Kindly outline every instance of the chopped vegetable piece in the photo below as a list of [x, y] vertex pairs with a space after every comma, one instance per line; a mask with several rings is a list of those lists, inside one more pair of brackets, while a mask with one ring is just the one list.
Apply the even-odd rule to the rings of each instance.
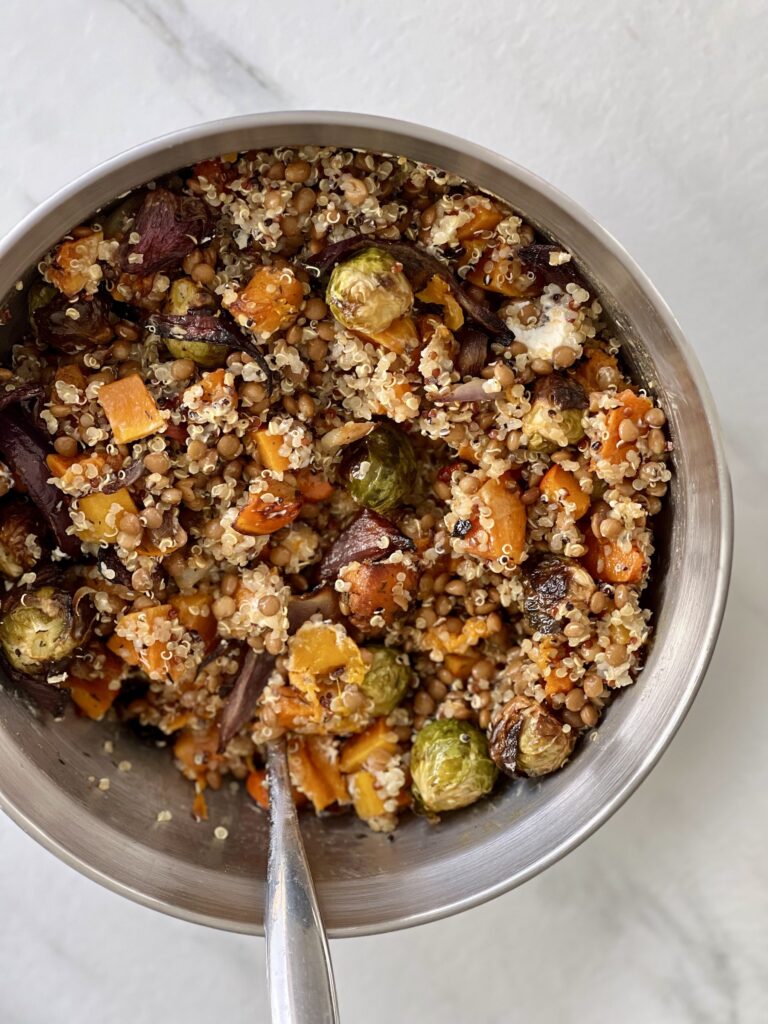
[[376, 789], [374, 776], [368, 770], [361, 770], [354, 773], [349, 779], [349, 792], [351, 796], [355, 812], [360, 819], [367, 822], [385, 815], [386, 811], [383, 800]]
[[102, 276], [102, 271], [98, 263], [99, 246], [103, 239], [102, 231], [93, 231], [74, 239], [63, 242], [56, 251], [53, 264], [47, 268], [47, 279], [69, 298], [73, 298], [90, 285], [94, 291]]
[[386, 420], [364, 437], [345, 448], [340, 467], [340, 474], [353, 498], [360, 504], [377, 512], [385, 512], [394, 508], [413, 495], [417, 476], [417, 466], [414, 451], [405, 433]]
[[115, 442], [126, 444], [158, 432], [165, 426], [165, 420], [139, 374], [134, 374], [102, 386], [98, 393], [98, 399], [109, 421]]
[[279, 451], [285, 442], [284, 435], [271, 433], [266, 429], [258, 429], [251, 434], [256, 446], [259, 456], [264, 467], [270, 470], [282, 473], [287, 471], [290, 467], [289, 459]]
[[366, 333], [358, 331], [364, 337], [384, 348], [401, 355], [417, 348], [419, 344], [419, 336], [413, 320], [410, 316], [403, 316], [394, 321], [384, 329], [379, 331]]
[[269, 796], [266, 771], [263, 769], [255, 769], [249, 773], [246, 782], [247, 792], [256, 803], [264, 810], [269, 810]]
[[107, 643], [108, 648], [128, 664], [140, 667], [151, 679], [160, 680], [168, 678], [177, 683], [186, 675], [186, 665], [181, 657], [168, 651], [167, 647], [175, 612], [170, 604], [153, 606], [124, 614], [117, 620], [114, 633]]
[[362, 691], [372, 702], [371, 714], [377, 716], [390, 714], [404, 697], [411, 679], [411, 671], [406, 655], [394, 648], [383, 646], [369, 646], [366, 651], [373, 656], [360, 687]]
[[344, 745], [340, 754], [339, 765], [342, 772], [347, 773], [354, 772], [364, 767], [369, 758], [380, 751], [386, 754], [393, 754], [398, 750], [397, 736], [387, 724], [385, 718], [379, 718], [363, 732], [347, 741]]
[[607, 583], [637, 583], [642, 580], [646, 566], [646, 560], [640, 549], [633, 543], [626, 550], [622, 542], [596, 539], [591, 531], [587, 531], [585, 538], [587, 552], [583, 559], [583, 564], [593, 577]]
[[644, 420], [645, 415], [652, 407], [651, 401], [646, 397], [637, 395], [628, 389], [615, 396], [622, 404], [606, 413], [606, 434], [599, 448], [594, 454], [593, 460], [595, 464], [602, 460], [617, 464], [625, 460], [628, 451], [636, 449], [636, 443], [622, 441], [620, 430], [622, 422], [627, 419], [635, 426], [638, 436], [645, 427]]
[[293, 739], [288, 747], [289, 771], [293, 785], [309, 798], [318, 813], [334, 803], [343, 804], [350, 803], [346, 785], [337, 764], [332, 760], [326, 741], [315, 737], [311, 737], [304, 739]]
[[414, 566], [402, 561], [381, 561], [374, 563], [353, 563], [345, 568], [340, 574], [346, 586], [340, 596], [342, 610], [358, 628], [365, 629], [370, 626], [378, 629], [390, 624], [407, 610], [417, 583], [418, 575]]
[[22, 499], [11, 499], [4, 502], [0, 508], [0, 572], [8, 579], [17, 579], [34, 568], [44, 553], [40, 538], [44, 532], [44, 528], [33, 506]]
[[260, 335], [269, 335], [292, 324], [298, 315], [303, 299], [303, 287], [289, 267], [261, 266], [256, 269], [246, 285], [232, 301], [225, 299], [224, 304], [230, 313], [241, 326]]
[[396, 550], [407, 551], [413, 550], [414, 546], [413, 541], [401, 534], [392, 522], [375, 512], [367, 509], [360, 512], [347, 528], [336, 540], [321, 561], [319, 569], [319, 580], [324, 582], [335, 579], [342, 567], [354, 561], [370, 561], [386, 557]]
[[87, 526], [77, 528], [77, 535], [81, 540], [96, 543], [109, 543], [115, 540], [119, 531], [118, 522], [121, 513], [126, 512], [137, 514], [138, 510], [127, 488], [122, 488], [110, 494], [95, 492], [78, 499], [77, 504], [78, 510], [86, 517]]
[[524, 696], [517, 696], [501, 707], [492, 720], [489, 735], [489, 749], [494, 761], [505, 773], [514, 777], [518, 775], [537, 776], [548, 774], [560, 768], [573, 751], [577, 736], [575, 730], [565, 731], [561, 722], [536, 701]]
[[235, 529], [244, 534], [262, 536], [271, 534], [291, 524], [298, 516], [302, 506], [301, 497], [291, 488], [273, 481], [269, 493], [274, 496], [275, 501], [265, 501], [261, 493], [251, 495], [246, 505], [241, 509], [234, 523]]
[[580, 519], [588, 510], [590, 506], [590, 496], [582, 491], [574, 474], [564, 469], [558, 464], [554, 464], [547, 472], [538, 486], [549, 502], [561, 504], [572, 516], [574, 520]]
[[464, 316], [460, 305], [456, 300], [449, 284], [443, 276], [433, 275], [424, 289], [416, 294], [416, 298], [425, 303], [443, 306], [445, 323], [450, 330], [455, 331], [462, 327], [464, 323]]
[[171, 597], [169, 602], [176, 611], [178, 618], [182, 625], [198, 634], [203, 640], [207, 649], [212, 649], [215, 643], [217, 634], [217, 621], [211, 610], [212, 600], [211, 593], [204, 591], [198, 591], [188, 594], [177, 593]]
[[73, 595], [63, 589], [46, 585], [36, 589], [16, 588], [7, 593], [2, 602], [0, 618], [0, 647], [11, 668], [28, 676], [50, 671], [70, 657], [88, 638], [93, 620], [92, 604], [85, 600], [88, 591], [78, 591]]
[[490, 479], [481, 486], [478, 492], [478, 517], [471, 530], [462, 540], [468, 552], [480, 558], [497, 561], [503, 558], [518, 565], [524, 553], [527, 522], [527, 514], [516, 485], [506, 483], [500, 480]]
[[326, 292], [326, 301], [336, 320], [348, 329], [362, 332], [370, 336], [378, 335], [387, 330], [394, 322], [409, 313], [413, 303], [413, 294], [409, 282], [396, 258], [387, 251], [371, 246], [335, 266], [331, 274]]
[[123, 672], [123, 666], [120, 660], [104, 649], [99, 655], [102, 662], [99, 677], [86, 679], [70, 673], [64, 685], [69, 690], [72, 701], [88, 718], [100, 722], [112, 706], [120, 691], [120, 683]]
[[294, 687], [311, 697], [316, 693], [321, 679], [331, 676], [344, 684], [361, 685], [365, 675], [365, 667], [358, 646], [340, 625], [307, 622], [289, 639], [287, 668], [289, 680]]
[[266, 653], [258, 654], [248, 647], [233, 689], [225, 700], [220, 727], [220, 737], [222, 748], [233, 738], [254, 715], [257, 701], [275, 667], [275, 657]]
[[164, 188], [156, 188], [147, 192], [137, 213], [130, 238], [138, 236], [137, 240], [123, 246], [120, 252], [120, 267], [130, 274], [151, 275], [178, 262], [198, 245], [208, 232], [210, 223], [209, 212], [204, 202], [194, 197], [179, 195]]
[[334, 488], [327, 480], [323, 474], [305, 468], [297, 471], [296, 476], [297, 488], [304, 499], [312, 503], [321, 503], [328, 500], [334, 494]]

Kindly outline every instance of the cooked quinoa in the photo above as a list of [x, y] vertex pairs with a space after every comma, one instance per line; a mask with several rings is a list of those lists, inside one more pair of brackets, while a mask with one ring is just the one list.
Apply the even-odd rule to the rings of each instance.
[[123, 722], [151, 742], [163, 743], [194, 787], [193, 814], [207, 818], [205, 792], [232, 775], [266, 808], [265, 744], [286, 732], [295, 798], [321, 812], [348, 806], [377, 831], [390, 831], [410, 808], [434, 817], [482, 798], [505, 776], [538, 776], [562, 768], [620, 688], [635, 681], [648, 639], [650, 614], [642, 600], [653, 558], [652, 517], [658, 513], [670, 479], [663, 412], [625, 370], [610, 324], [570, 254], [542, 238], [508, 205], [451, 173], [401, 157], [315, 147], [223, 155], [150, 183], [87, 219], [45, 255], [28, 287], [29, 328], [0, 373], [0, 568], [6, 581], [0, 636], [7, 677], [45, 708]]

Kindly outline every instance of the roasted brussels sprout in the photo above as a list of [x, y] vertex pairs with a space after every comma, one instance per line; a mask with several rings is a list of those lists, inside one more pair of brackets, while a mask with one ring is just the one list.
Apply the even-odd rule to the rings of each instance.
[[56, 587], [46, 585], [36, 589], [11, 591], [3, 603], [0, 625], [0, 645], [10, 666], [24, 674], [35, 675], [48, 671], [66, 659], [87, 639], [93, 616], [85, 594], [81, 590], [73, 595]]
[[387, 715], [394, 709], [404, 696], [410, 680], [411, 672], [404, 655], [399, 651], [383, 646], [371, 646], [366, 649], [373, 655], [373, 659], [359, 688], [373, 703], [371, 714], [376, 717]]
[[413, 303], [413, 293], [409, 282], [397, 260], [389, 252], [371, 246], [334, 267], [327, 287], [326, 300], [333, 315], [344, 327], [371, 335], [383, 332], [397, 319], [409, 311]]
[[522, 418], [522, 430], [528, 438], [528, 449], [535, 451], [550, 451], [576, 443], [584, 436], [583, 415], [589, 404], [584, 390], [578, 382], [560, 373], [554, 373], [538, 379], [533, 387], [531, 410]]
[[[165, 334], [163, 341], [169, 353], [176, 359], [188, 358], [204, 369], [212, 369], [223, 365], [229, 352], [223, 346], [201, 341], [193, 341]], [[210, 304], [210, 295], [198, 284], [190, 278], [179, 278], [170, 287], [169, 297], [165, 312], [174, 316], [184, 315], [193, 310], [206, 309]]]
[[474, 725], [452, 719], [443, 719], [427, 723], [418, 733], [413, 746], [410, 765], [416, 802], [427, 812], [447, 811], [467, 806], [490, 792], [496, 779], [497, 769], [489, 754], [485, 735]]
[[541, 776], [555, 771], [560, 768], [570, 755], [575, 745], [577, 734], [573, 731], [566, 731], [558, 719], [533, 699], [523, 696], [516, 696], [497, 711], [492, 720], [489, 731], [489, 743], [490, 755], [498, 767], [508, 775]]
[[41, 539], [44, 530], [33, 507], [28, 503], [18, 500], [11, 500], [0, 506], [0, 572], [9, 579], [17, 579], [35, 567], [42, 554]]
[[384, 512], [397, 506], [413, 493], [417, 477], [417, 464], [411, 444], [406, 435], [392, 424], [387, 422], [380, 425], [368, 435], [346, 448], [340, 464], [341, 475], [350, 494], [359, 504], [379, 512]]
[[575, 560], [546, 552], [532, 555], [521, 567], [524, 596], [523, 607], [528, 625], [532, 631], [547, 634], [558, 633], [563, 625], [564, 604], [582, 605], [586, 603], [595, 591], [595, 584], [589, 573]]

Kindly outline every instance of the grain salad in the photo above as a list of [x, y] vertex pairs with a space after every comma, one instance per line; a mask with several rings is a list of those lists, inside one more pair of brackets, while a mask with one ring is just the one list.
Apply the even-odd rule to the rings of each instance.
[[635, 681], [649, 637], [651, 612], [642, 603], [654, 556], [652, 523], [670, 482], [664, 412], [628, 374], [602, 306], [569, 251], [541, 237], [507, 204], [446, 171], [401, 157], [310, 146], [222, 155], [149, 183], [96, 212], [47, 252], [27, 285], [28, 329], [0, 372], [0, 568], [5, 584], [0, 620], [0, 651], [9, 683], [45, 711], [120, 722], [148, 742], [164, 745], [192, 785], [192, 814], [206, 820], [208, 791], [241, 781], [259, 807], [269, 807], [264, 747], [285, 733], [295, 800], [321, 814], [349, 810], [376, 831], [389, 832], [410, 809], [430, 818], [472, 804], [506, 780], [547, 775], [578, 754], [579, 739], [597, 725], [615, 692]]

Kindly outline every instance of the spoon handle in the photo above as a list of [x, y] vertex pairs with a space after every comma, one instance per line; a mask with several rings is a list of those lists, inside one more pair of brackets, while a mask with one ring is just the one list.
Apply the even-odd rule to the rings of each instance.
[[331, 960], [292, 796], [285, 743], [281, 740], [269, 743], [267, 760], [270, 806], [270, 839], [267, 878], [267, 901], [265, 917], [268, 980], [273, 1024], [338, 1024], [338, 1009]]

